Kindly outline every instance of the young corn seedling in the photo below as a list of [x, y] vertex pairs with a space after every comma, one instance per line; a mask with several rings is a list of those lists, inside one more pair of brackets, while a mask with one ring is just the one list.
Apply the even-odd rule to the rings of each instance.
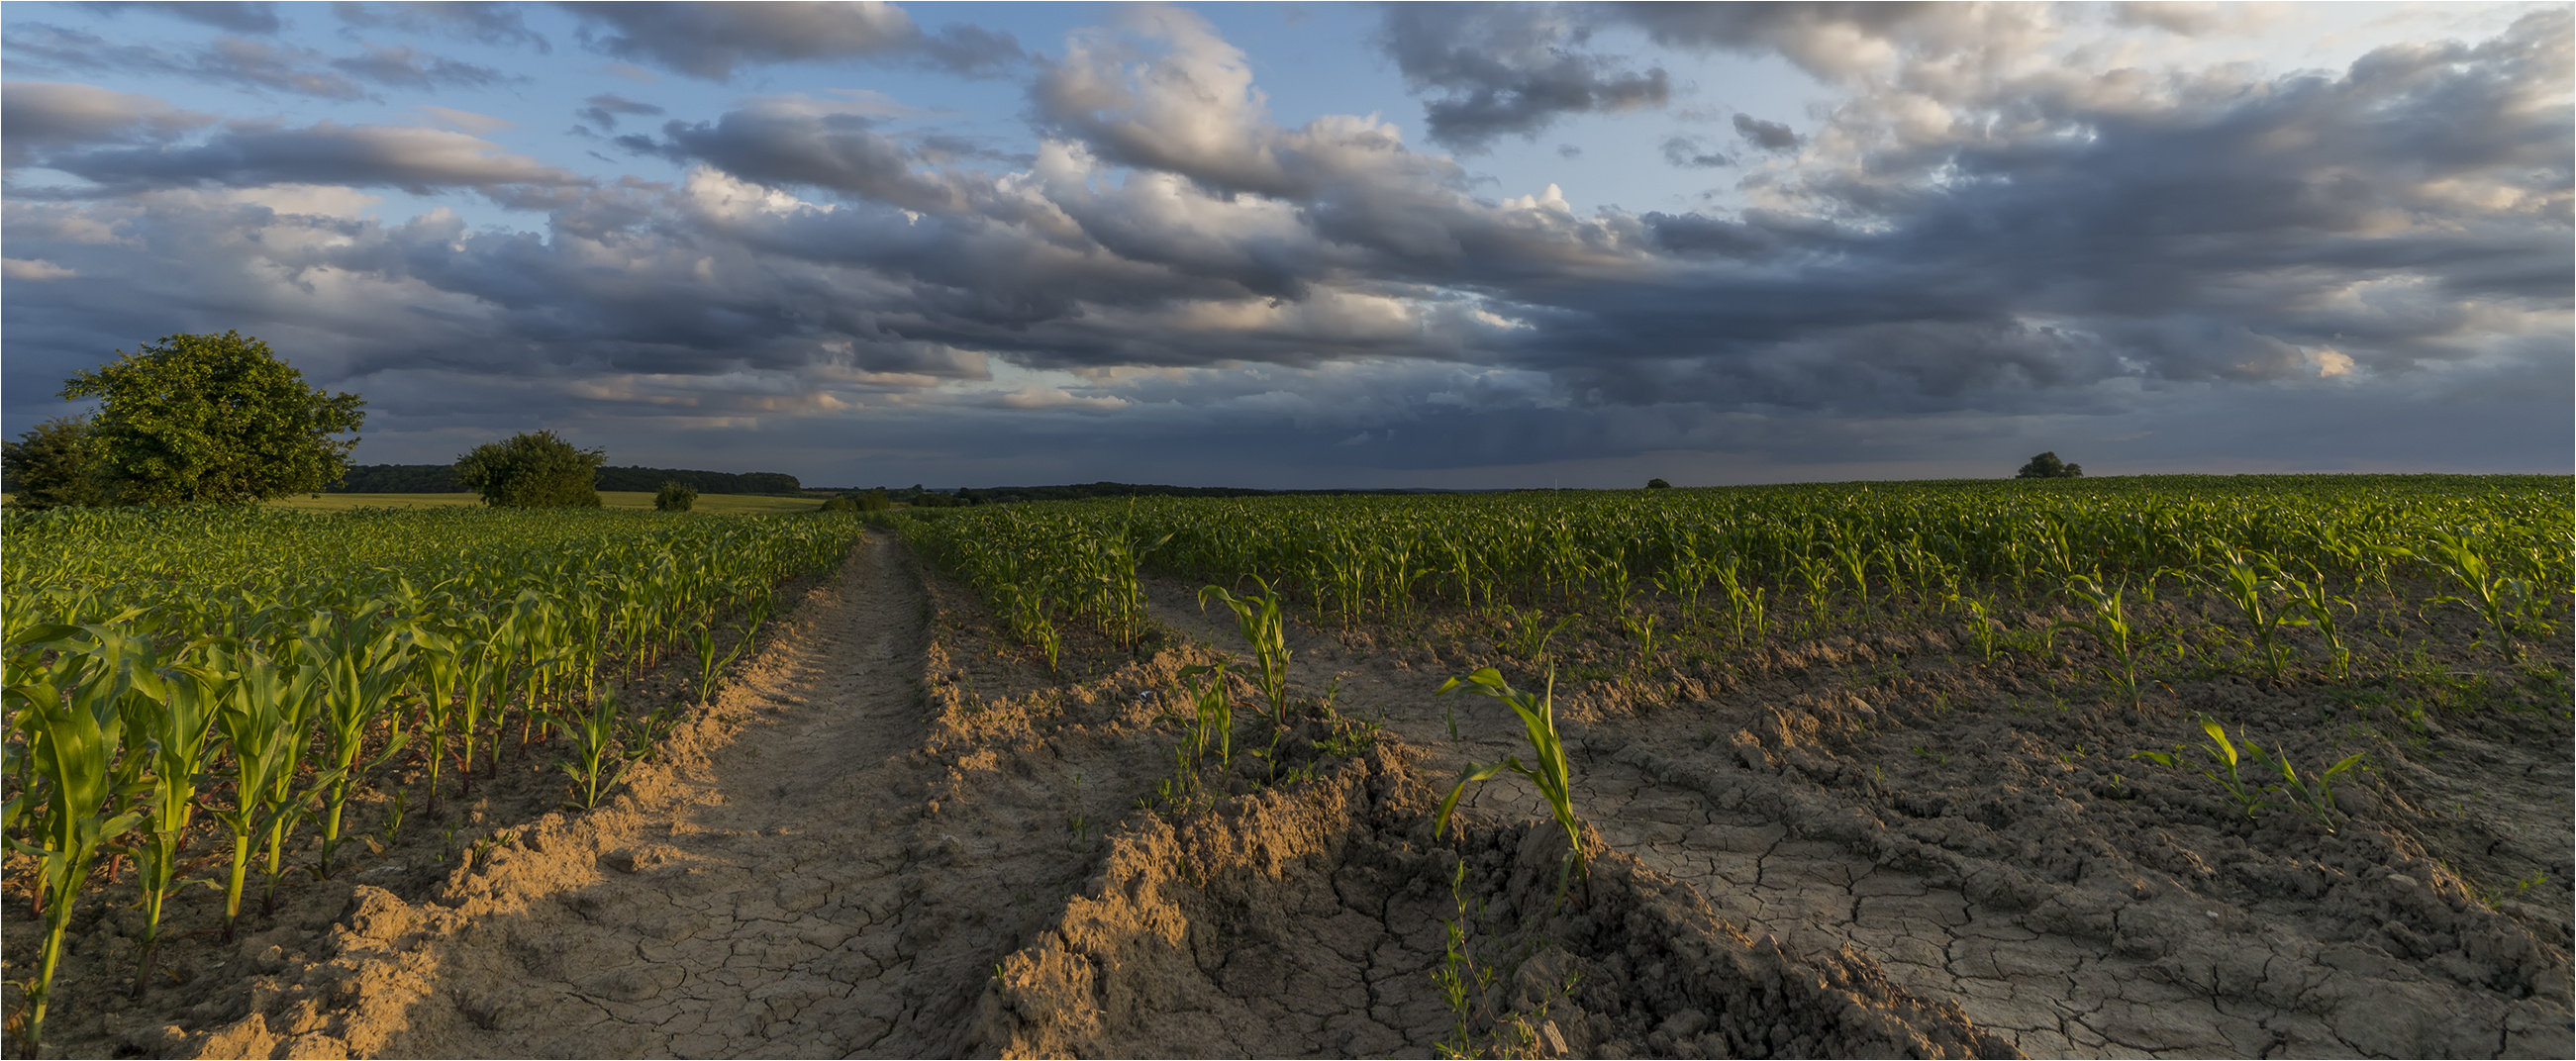
[[2146, 759], [2165, 766], [2183, 764], [2181, 757], [2188, 750], [2198, 750], [2208, 755], [2209, 764], [2194, 762], [2187, 763], [2218, 784], [2247, 817], [2252, 817], [2256, 809], [2271, 801], [2264, 798], [2269, 788], [2261, 787], [2244, 777], [2241, 771], [2242, 761], [2235, 746], [2218, 723], [2204, 715], [2200, 725], [2210, 739], [2198, 745], [2177, 746], [2174, 753], [2142, 751], [2131, 754], [2133, 759]]
[[2437, 602], [2459, 602], [2477, 612], [2496, 633], [2498, 651], [2509, 656], [2513, 645], [2511, 623], [2533, 591], [2529, 582], [2498, 570], [2468, 537], [2434, 527], [2430, 563], [2466, 588], [2470, 596], [2437, 598]]
[[1588, 884], [1588, 864], [1585, 858], [1581, 824], [1571, 805], [1570, 772], [1562, 742], [1554, 726], [1552, 701], [1553, 671], [1549, 673], [1544, 693], [1536, 697], [1513, 689], [1494, 668], [1487, 667], [1462, 678], [1452, 677], [1435, 691], [1438, 695], [1473, 686], [1477, 691], [1507, 703], [1523, 722], [1536, 765], [1525, 765], [1518, 756], [1507, 756], [1503, 761], [1490, 764], [1471, 764], [1441, 804], [1435, 823], [1435, 834], [1446, 830], [1455, 807], [1468, 784], [1486, 781], [1507, 769], [1529, 780], [1546, 800], [1557, 823], [1565, 830], [1570, 849], [1560, 867], [1559, 903], [1573, 879], [1580, 875]]
[[2237, 609], [2253, 628], [2252, 643], [2262, 651], [2270, 676], [2277, 681], [2281, 676], [2287, 650], [2279, 637], [2280, 627], [2293, 621], [2287, 612], [2277, 607], [2270, 598], [2281, 591], [2277, 562], [2268, 554], [2252, 552], [2252, 562], [2230, 549], [2204, 582]]
[[2334, 608], [2338, 606], [2357, 612], [2356, 606], [2348, 599], [2331, 595], [2327, 592], [2324, 574], [2311, 566], [2312, 581], [2283, 578], [2281, 583], [2305, 617], [2300, 623], [2316, 629], [2326, 642], [2332, 654], [2334, 674], [2339, 681], [2350, 676], [2351, 650], [2342, 639]]
[[1211, 597], [1228, 607], [1237, 617], [1240, 631], [1254, 651], [1259, 671], [1258, 685], [1268, 702], [1274, 724], [1284, 726], [1288, 721], [1287, 670], [1291, 654], [1286, 642], [1285, 627], [1277, 592], [1267, 581], [1256, 575], [1251, 577], [1262, 589], [1262, 596], [1239, 598], [1220, 586], [1208, 585], [1199, 592], [1199, 600], [1203, 609]]
[[320, 671], [325, 691], [324, 732], [330, 746], [335, 777], [328, 790], [319, 868], [320, 877], [328, 878], [333, 855], [342, 842], [342, 816], [355, 780], [393, 757], [407, 745], [412, 734], [395, 732], [374, 758], [362, 761], [365, 742], [377, 717], [409, 676], [412, 646], [398, 623], [369, 621], [381, 613], [380, 602], [370, 601], [340, 624], [327, 614], [316, 614], [308, 622], [298, 650]]
[[1204, 674], [1210, 675], [1209, 681], [1191, 691], [1196, 710], [1195, 744], [1197, 756], [1203, 757], [1213, 735], [1217, 740], [1223, 764], [1230, 766], [1232, 726], [1231, 720], [1232, 704], [1226, 667], [1222, 662], [1214, 665], [1196, 665], [1184, 668], [1179, 676], [1185, 680]]
[[1569, 614], [1552, 625], [1543, 625], [1544, 613], [1540, 608], [1531, 608], [1525, 612], [1512, 608], [1505, 627], [1508, 631], [1505, 649], [1513, 655], [1536, 664], [1545, 660], [1548, 645], [1552, 638], [1565, 627], [1581, 618], [1580, 614]]
[[[2322, 773], [2304, 778], [2295, 770], [2284, 748], [2276, 747], [2268, 759], [2268, 764], [2280, 774], [2283, 783], [2272, 788], [2287, 797], [2288, 806], [2313, 819], [2330, 833], [2337, 831], [2338, 817], [2331, 786], [2335, 778], [2356, 765], [2366, 756], [2366, 752], [2355, 753], [2325, 769]], [[2256, 757], [2265, 758], [2258, 745], [2251, 749]]]
[[1620, 615], [1621, 624], [1638, 647], [1637, 665], [1641, 667], [1652, 658], [1656, 645], [1658, 616], [1650, 612], [1622, 611]]
[[2135, 708], [2139, 705], [2140, 699], [2133, 642], [2136, 632], [2123, 606], [2124, 586], [2105, 591], [2099, 582], [2089, 576], [2078, 575], [2068, 581], [2068, 589], [2090, 605], [2090, 618], [2080, 620], [2061, 620], [2054, 625], [2059, 628], [2071, 627], [2088, 633], [2110, 654], [2117, 669], [2112, 675]]

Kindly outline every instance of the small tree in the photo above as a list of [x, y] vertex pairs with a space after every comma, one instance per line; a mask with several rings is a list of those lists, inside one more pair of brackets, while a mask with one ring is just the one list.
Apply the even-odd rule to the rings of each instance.
[[49, 419], [13, 441], [0, 442], [0, 468], [5, 468], [14, 504], [32, 509], [72, 506], [96, 506], [114, 503], [115, 494], [106, 469], [97, 456], [89, 420], [83, 416]]
[[1651, 478], [1646, 485], [1646, 489], [1669, 489], [1671, 484], [1660, 478]]
[[893, 503], [885, 488], [876, 488], [853, 495], [859, 511], [885, 511], [891, 509]]
[[605, 460], [604, 449], [580, 450], [548, 429], [532, 433], [521, 433], [501, 442], [484, 444], [461, 456], [455, 464], [457, 481], [480, 493], [490, 507], [600, 507], [602, 503], [594, 484], [595, 472]]
[[229, 331], [221, 335], [169, 335], [98, 369], [73, 375], [60, 395], [66, 399], [98, 398], [101, 404], [89, 432], [95, 455], [122, 499], [147, 504], [202, 502], [237, 504], [317, 490], [343, 476], [356, 438], [337, 440], [330, 436], [359, 429], [365, 400], [352, 392], [332, 395], [307, 387], [300, 372], [279, 359], [264, 342]]
[[2077, 478], [2083, 474], [2080, 464], [2064, 463], [2052, 452], [2044, 452], [2035, 456], [2018, 471], [2016, 478]]
[[673, 480], [666, 480], [659, 489], [654, 500], [654, 507], [660, 511], [690, 511], [698, 495], [697, 491], [689, 485]]

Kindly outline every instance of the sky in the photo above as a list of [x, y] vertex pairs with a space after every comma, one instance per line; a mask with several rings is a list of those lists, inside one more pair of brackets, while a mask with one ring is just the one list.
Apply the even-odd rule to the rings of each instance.
[[0, 426], [11, 436], [82, 408], [57, 398], [65, 378], [167, 334], [237, 331], [263, 339], [318, 386], [368, 399], [357, 463], [440, 463], [513, 432], [550, 429], [623, 465], [792, 473], [812, 485], [992, 486], [1101, 481], [1292, 488], [1610, 487], [2004, 476], [2044, 449], [2100, 475], [2184, 472], [2569, 472], [2576, 469], [2571, 4], [1204, 4], [521, 4], [10, 3], [0, 8]]

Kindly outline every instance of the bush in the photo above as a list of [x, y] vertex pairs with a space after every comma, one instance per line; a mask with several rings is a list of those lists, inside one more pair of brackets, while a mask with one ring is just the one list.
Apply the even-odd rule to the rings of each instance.
[[458, 482], [479, 492], [488, 506], [522, 508], [561, 507], [600, 507], [602, 503], [593, 483], [596, 470], [605, 460], [604, 450], [581, 450], [547, 430], [531, 433], [521, 433], [503, 441], [482, 445], [458, 458], [456, 472]]
[[855, 513], [861, 510], [859, 501], [847, 495], [837, 495], [825, 500], [819, 511], [829, 513]]
[[2016, 478], [2072, 478], [2081, 477], [2083, 473], [2080, 464], [2064, 463], [2052, 452], [2044, 452], [2035, 456], [2018, 471]]
[[13, 504], [32, 509], [113, 505], [116, 492], [103, 463], [99, 461], [88, 418], [55, 418], [23, 433], [17, 441], [0, 442], [0, 467], [6, 471]]
[[316, 491], [343, 476], [355, 438], [336, 440], [333, 435], [357, 430], [362, 425], [364, 400], [352, 392], [330, 395], [307, 386], [301, 373], [278, 358], [264, 342], [229, 331], [221, 335], [169, 335], [95, 370], [74, 374], [60, 394], [65, 399], [98, 398], [101, 406], [88, 431], [90, 449], [124, 500], [154, 505], [199, 502], [237, 504]]
[[690, 512], [699, 492], [686, 484], [675, 481], [665, 481], [656, 494], [654, 504], [657, 511]]
[[1646, 485], [1646, 489], [1669, 489], [1671, 484], [1660, 478], [1650, 478]]
[[894, 504], [887, 492], [882, 487], [856, 494], [853, 498], [859, 511], [890, 511]]

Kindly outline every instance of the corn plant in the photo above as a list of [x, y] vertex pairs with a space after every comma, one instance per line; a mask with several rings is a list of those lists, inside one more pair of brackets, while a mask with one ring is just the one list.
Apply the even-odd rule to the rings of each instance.
[[2498, 651], [2509, 655], [2512, 644], [2512, 622], [2525, 600], [2533, 596], [2531, 582], [2497, 570], [2474, 540], [2445, 528], [2432, 528], [2432, 554], [2427, 561], [2466, 589], [2468, 597], [2445, 597], [2438, 600], [2462, 603], [2480, 615], [2496, 634]]
[[140, 999], [148, 984], [166, 902], [178, 885], [179, 849], [195, 812], [198, 783], [211, 750], [216, 721], [234, 676], [197, 667], [177, 666], [155, 677], [158, 690], [142, 690], [128, 699], [129, 715], [145, 739], [138, 745], [129, 735], [126, 754], [149, 759], [150, 769], [144, 817], [139, 823], [142, 840], [139, 863], [144, 926], [132, 995]]
[[1541, 695], [1535, 696], [1513, 689], [1494, 668], [1482, 668], [1462, 678], [1452, 677], [1436, 690], [1436, 696], [1469, 687], [1506, 703], [1522, 719], [1536, 766], [1525, 765], [1517, 755], [1492, 764], [1471, 763], [1440, 805], [1435, 823], [1435, 834], [1446, 830], [1455, 807], [1468, 784], [1486, 781], [1507, 769], [1529, 780], [1540, 792], [1569, 841], [1569, 851], [1560, 866], [1560, 903], [1570, 882], [1578, 875], [1589, 881], [1580, 821], [1572, 808], [1570, 770], [1564, 748], [1553, 721], [1553, 670]]
[[334, 781], [333, 772], [321, 772], [300, 792], [293, 785], [323, 698], [317, 669], [282, 665], [246, 647], [218, 652], [212, 662], [237, 676], [214, 719], [229, 754], [234, 791], [234, 806], [210, 811], [234, 836], [227, 882], [224, 939], [232, 939], [244, 896], [247, 872], [255, 851], [265, 851], [265, 909], [273, 914], [275, 890], [287, 838], [309, 810], [313, 789]]
[[2330, 649], [2334, 676], [2339, 680], [2349, 677], [2352, 652], [2341, 636], [2335, 608], [2358, 611], [2350, 599], [2331, 595], [2327, 590], [2325, 576], [2311, 565], [2310, 570], [2313, 581], [2284, 577], [2279, 582], [2305, 617], [2297, 622], [2317, 630]]
[[2317, 822], [2330, 833], [2337, 831], [2337, 812], [2331, 786], [2337, 776], [2352, 768], [2366, 757], [2366, 752], [2355, 753], [2326, 768], [2322, 773], [2303, 778], [2295, 769], [2285, 749], [2276, 747], [2270, 756], [2265, 757], [2258, 745], [2251, 748], [2255, 757], [2267, 759], [2267, 764], [2281, 776], [2283, 782], [2270, 788], [2287, 796], [2287, 805]]
[[2250, 552], [2251, 559], [2230, 549], [2204, 580], [2205, 584], [2238, 610], [2252, 628], [2250, 642], [2262, 652], [2270, 677], [2280, 679], [2286, 652], [2279, 635], [2280, 628], [2293, 620], [2287, 610], [2277, 607], [2272, 598], [2281, 591], [2277, 561], [2266, 553]]
[[326, 793], [324, 828], [318, 871], [325, 879], [330, 875], [333, 856], [341, 842], [343, 815], [356, 778], [389, 760], [407, 745], [411, 734], [395, 732], [372, 759], [365, 756], [365, 745], [374, 722], [409, 676], [411, 646], [400, 623], [378, 619], [380, 601], [369, 601], [342, 623], [325, 614], [311, 617], [298, 649], [319, 670], [326, 696], [322, 731], [329, 743], [334, 778]]
[[1544, 661], [1549, 643], [1558, 632], [1581, 618], [1579, 613], [1566, 615], [1551, 625], [1544, 623], [1545, 615], [1541, 609], [1534, 607], [1525, 611], [1511, 608], [1506, 625], [1508, 633], [1504, 649], [1513, 655], [1534, 664]]
[[2079, 629], [2091, 635], [2111, 656], [2116, 669], [2112, 675], [2134, 708], [2140, 703], [2134, 646], [2137, 632], [2123, 605], [2124, 587], [2114, 587], [2106, 592], [2098, 581], [2089, 576], [2077, 575], [2068, 582], [2068, 589], [2089, 605], [2090, 613], [2086, 619], [2057, 621], [2056, 627]]
[[2188, 751], [2201, 751], [2209, 761], [2187, 763], [2217, 784], [2248, 818], [2269, 802], [2264, 796], [2270, 789], [2258, 785], [2244, 776], [2241, 769], [2243, 761], [2235, 745], [2217, 722], [2204, 716], [2200, 725], [2209, 738], [2200, 744], [2176, 747], [2175, 752], [2143, 751], [2133, 753], [2131, 758], [2149, 760], [2168, 767], [2186, 763], [2183, 757]]
[[1210, 678], [1191, 692], [1196, 710], [1195, 735], [1196, 756], [1203, 757], [1213, 733], [1220, 749], [1221, 763], [1231, 766], [1232, 700], [1228, 684], [1228, 672], [1223, 662], [1211, 665], [1195, 665], [1184, 668], [1179, 676], [1184, 680], [1206, 674]]
[[50, 993], [79, 889], [104, 845], [115, 841], [143, 821], [145, 810], [116, 811], [112, 764], [115, 753], [119, 703], [134, 691], [135, 671], [113, 660], [93, 631], [51, 624], [29, 630], [17, 650], [52, 651], [56, 659], [38, 675], [12, 675], [7, 690], [15, 725], [24, 741], [25, 767], [37, 785], [14, 798], [11, 818], [32, 818], [33, 827], [23, 841], [14, 832], [6, 838], [10, 849], [40, 861], [36, 886], [45, 922], [45, 939], [38, 976], [26, 984], [27, 1005], [20, 1034], [31, 1055], [41, 1046]]
[[634, 762], [628, 758], [611, 773], [608, 762], [622, 746], [622, 717], [612, 687], [603, 686], [585, 708], [566, 706], [542, 711], [548, 722], [573, 743], [574, 758], [557, 762], [557, 766], [572, 779], [583, 810], [595, 808], [602, 792], [619, 784]]
[[1258, 597], [1237, 597], [1221, 586], [1206, 585], [1198, 595], [1202, 608], [1212, 598], [1228, 607], [1237, 617], [1240, 631], [1255, 653], [1259, 673], [1258, 686], [1268, 702], [1274, 724], [1284, 726], [1288, 721], [1287, 668], [1291, 657], [1277, 591], [1260, 576], [1251, 576], [1264, 592]]

